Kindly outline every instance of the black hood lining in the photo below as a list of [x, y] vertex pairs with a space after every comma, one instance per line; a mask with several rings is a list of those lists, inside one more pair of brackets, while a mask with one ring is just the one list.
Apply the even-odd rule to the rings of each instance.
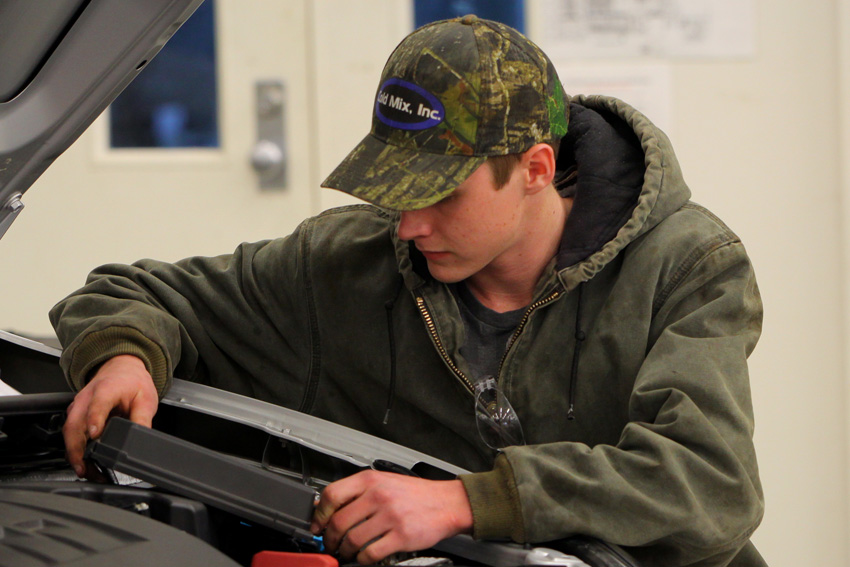
[[570, 113], [569, 129], [562, 141], [557, 167], [569, 181], [560, 191], [562, 195], [575, 197], [572, 210], [567, 220], [557, 258], [557, 268], [562, 269], [582, 261], [615, 237], [618, 231], [632, 215], [642, 189], [645, 169], [645, 156], [638, 137], [627, 123], [614, 114], [596, 111], [572, 102]]

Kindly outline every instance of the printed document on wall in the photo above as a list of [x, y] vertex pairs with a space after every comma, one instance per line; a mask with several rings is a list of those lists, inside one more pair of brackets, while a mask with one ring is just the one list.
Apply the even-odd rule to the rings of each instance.
[[752, 0], [538, 0], [535, 20], [539, 23], [537, 41], [550, 56], [561, 58], [682, 57], [717, 58], [738, 58], [753, 57], [755, 48], [755, 6]]
[[579, 94], [590, 95], [598, 94], [614, 97], [623, 100], [644, 114], [657, 126], [670, 135], [672, 126], [672, 76], [670, 66], [666, 64], [595, 64], [571, 61], [563, 63], [555, 59], [554, 63], [566, 91], [570, 96]]

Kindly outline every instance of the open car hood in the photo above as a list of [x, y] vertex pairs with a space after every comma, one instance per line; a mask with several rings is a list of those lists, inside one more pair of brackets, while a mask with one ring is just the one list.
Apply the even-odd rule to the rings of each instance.
[[48, 3], [29, 0], [4, 0], [0, 5], [0, 101], [0, 239], [23, 208], [22, 196], [51, 163], [69, 147], [94, 120], [143, 69], [204, 0], [52, 0]]

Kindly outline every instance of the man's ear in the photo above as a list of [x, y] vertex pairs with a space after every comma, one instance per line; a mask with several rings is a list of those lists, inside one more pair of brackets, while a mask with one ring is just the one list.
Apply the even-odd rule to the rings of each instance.
[[553, 181], [555, 174], [555, 158], [553, 149], [549, 144], [541, 143], [530, 148], [523, 153], [522, 164], [526, 178], [527, 191], [530, 193], [536, 193], [548, 187]]

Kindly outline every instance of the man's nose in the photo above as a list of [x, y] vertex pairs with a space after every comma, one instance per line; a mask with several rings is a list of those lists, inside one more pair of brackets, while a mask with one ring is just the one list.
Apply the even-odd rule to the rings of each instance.
[[401, 240], [411, 240], [429, 235], [431, 231], [430, 224], [426, 210], [415, 210], [413, 211], [402, 211], [398, 229], [398, 235]]

